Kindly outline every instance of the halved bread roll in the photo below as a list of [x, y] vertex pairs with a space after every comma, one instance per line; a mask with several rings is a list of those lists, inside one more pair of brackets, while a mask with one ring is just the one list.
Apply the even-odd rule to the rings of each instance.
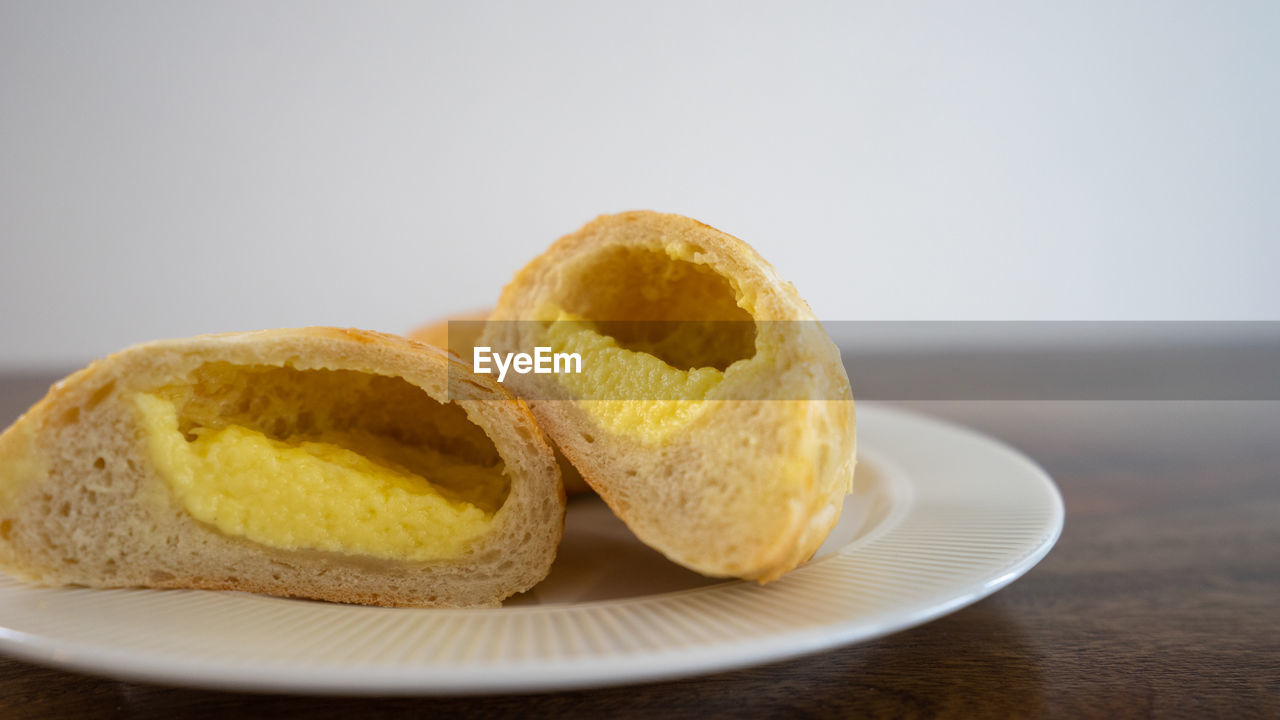
[[703, 574], [771, 581], [812, 556], [836, 522], [852, 481], [855, 456], [855, 415], [848, 379], [837, 350], [804, 301], [751, 247], [733, 237], [685, 217], [645, 211], [601, 217], [561, 240], [522, 269], [504, 290], [479, 342], [495, 353], [534, 353], [536, 347], [580, 355], [581, 372], [507, 373], [504, 384], [526, 398], [541, 425], [599, 494], [641, 540], [674, 561]]
[[48, 585], [227, 589], [385, 606], [492, 606], [542, 580], [550, 569], [563, 528], [564, 500], [552, 451], [524, 403], [436, 348], [390, 335], [332, 328], [304, 328], [206, 336], [141, 344], [107, 357], [61, 381], [0, 437], [0, 568], [21, 578]]
[[[491, 311], [473, 311], [455, 315], [419, 326], [406, 336], [411, 339], [450, 351], [464, 362], [470, 363], [473, 356], [473, 351]], [[576, 468], [552, 441], [552, 446], [560, 472], [566, 495], [584, 494], [593, 492]]]

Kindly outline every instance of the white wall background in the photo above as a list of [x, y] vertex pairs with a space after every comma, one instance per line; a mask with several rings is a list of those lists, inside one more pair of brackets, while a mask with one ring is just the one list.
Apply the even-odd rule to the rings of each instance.
[[1272, 2], [1009, 2], [696, 3], [363, 3], [3, 2], [0, 10], [0, 367], [79, 362], [144, 339], [237, 329], [332, 323], [398, 331], [442, 313], [489, 304], [514, 271], [551, 241], [601, 212], [648, 207], [689, 214], [750, 241], [794, 281], [823, 319], [1280, 319], [1280, 4]]

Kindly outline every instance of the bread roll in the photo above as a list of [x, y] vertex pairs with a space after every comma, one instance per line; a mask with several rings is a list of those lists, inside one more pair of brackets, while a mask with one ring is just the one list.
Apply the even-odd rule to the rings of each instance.
[[[414, 340], [448, 350], [464, 362], [469, 363], [473, 356], [473, 351], [483, 329], [483, 323], [488, 317], [491, 311], [472, 311], [425, 324], [410, 332], [407, 337]], [[561, 475], [562, 482], [567, 495], [588, 494], [592, 492], [576, 468], [567, 459], [552, 441], [552, 446]]]
[[44, 585], [226, 589], [384, 606], [490, 607], [540, 581], [548, 573], [563, 529], [564, 499], [551, 449], [524, 404], [438, 349], [397, 337], [356, 330], [309, 328], [215, 335], [140, 344], [100, 360], [60, 382], [0, 437], [0, 569]]
[[557, 242], [523, 268], [503, 292], [479, 342], [498, 353], [531, 352], [540, 346], [581, 355], [582, 373], [507, 373], [504, 384], [526, 398], [538, 421], [590, 484], [640, 539], [674, 561], [706, 575], [772, 581], [811, 557], [834, 525], [851, 486], [855, 456], [855, 418], [851, 391], [839, 353], [796, 290], [746, 243], [688, 218], [651, 212], [631, 212], [599, 218]]

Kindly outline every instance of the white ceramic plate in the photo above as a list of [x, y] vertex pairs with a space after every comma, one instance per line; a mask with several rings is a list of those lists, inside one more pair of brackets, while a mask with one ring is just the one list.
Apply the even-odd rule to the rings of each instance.
[[681, 569], [635, 541], [597, 498], [571, 500], [564, 543], [551, 576], [534, 590], [494, 610], [425, 610], [358, 607], [227, 592], [37, 588], [0, 575], [0, 652], [46, 664], [124, 679], [227, 689], [342, 694], [451, 694], [569, 689], [680, 677], [769, 662], [882, 636], [957, 610], [1001, 588], [1031, 568], [1054, 545], [1063, 524], [1062, 500], [1048, 476], [1026, 457], [988, 438], [946, 423], [883, 407], [858, 405], [859, 460], [855, 493], [849, 497], [840, 523], [812, 561], [769, 586], [712, 580]]

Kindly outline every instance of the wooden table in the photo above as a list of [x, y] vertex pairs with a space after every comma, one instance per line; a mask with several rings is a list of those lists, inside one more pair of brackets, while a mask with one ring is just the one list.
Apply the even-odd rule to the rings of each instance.
[[[964, 400], [905, 404], [970, 425], [1016, 445], [1043, 465], [1062, 489], [1067, 509], [1066, 529], [1056, 549], [1025, 577], [980, 603], [923, 626], [873, 642], [755, 669], [658, 684], [546, 695], [439, 699], [331, 699], [198, 691], [96, 679], [0, 657], [0, 717], [293, 715], [310, 718], [415, 715], [603, 717], [824, 716], [921, 717], [1280, 717], [1280, 402], [1144, 401], [1035, 402]], [[7, 422], [43, 392], [52, 374], [0, 376], [0, 422]]]

